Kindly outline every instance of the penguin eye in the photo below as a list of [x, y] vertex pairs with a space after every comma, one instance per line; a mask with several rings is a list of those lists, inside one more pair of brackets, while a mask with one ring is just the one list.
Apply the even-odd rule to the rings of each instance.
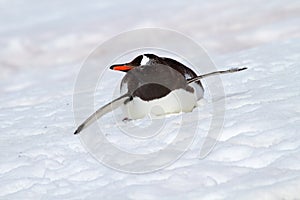
[[140, 65], [143, 58], [143, 56], [141, 55], [137, 57], [131, 62], [131, 65], [135, 66], [139, 66]]

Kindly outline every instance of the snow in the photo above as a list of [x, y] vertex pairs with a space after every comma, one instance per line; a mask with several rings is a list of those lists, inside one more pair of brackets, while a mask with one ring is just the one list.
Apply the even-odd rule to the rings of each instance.
[[[122, 1], [109, 2], [91, 1], [87, 4], [82, 1], [7, 1], [0, 1], [0, 68], [1, 72], [0, 97], [0, 199], [210, 199], [298, 199], [300, 187], [300, 106], [299, 77], [300, 49], [299, 2], [290, 0], [286, 1], [244, 1], [235, 0], [223, 1], [177, 1], [173, 3], [156, 1], [139, 3], [135, 1], [126, 2]], [[211, 114], [211, 102], [208, 93], [195, 112], [172, 115], [166, 119], [170, 127], [177, 127], [180, 115], [185, 115], [189, 120], [185, 128], [189, 129], [199, 122], [195, 140], [184, 155], [170, 166], [152, 173], [142, 174], [123, 173], [104, 166], [91, 156], [81, 143], [79, 137], [73, 135], [75, 128], [72, 103], [74, 85], [82, 62], [97, 45], [122, 31], [151, 26], [163, 27], [177, 30], [191, 37], [205, 47], [218, 68], [223, 69], [232, 66], [240, 67], [247, 66], [248, 70], [235, 74], [222, 76], [226, 97], [226, 113], [222, 133], [212, 152], [206, 158], [198, 159], [199, 152], [210, 122]], [[107, 115], [100, 122], [109, 139], [129, 151], [151, 152], [164, 146], [173, 136], [168, 136], [163, 141], [152, 140], [142, 144], [130, 140], [123, 135]], [[100, 106], [107, 102], [111, 93], [109, 86], [121, 80], [122, 74], [110, 72], [111, 79], [99, 87], [96, 103]], [[131, 125], [119, 122], [121, 129]]]

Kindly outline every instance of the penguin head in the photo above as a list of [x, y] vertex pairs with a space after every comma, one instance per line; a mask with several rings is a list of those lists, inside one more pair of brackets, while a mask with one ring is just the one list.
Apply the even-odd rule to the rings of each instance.
[[160, 62], [160, 57], [157, 56], [153, 54], [142, 54], [144, 55], [140, 55], [133, 59], [131, 62], [122, 64], [116, 64], [111, 66], [110, 69], [114, 70], [119, 71], [127, 72], [136, 67], [142, 66], [145, 65], [159, 64]]

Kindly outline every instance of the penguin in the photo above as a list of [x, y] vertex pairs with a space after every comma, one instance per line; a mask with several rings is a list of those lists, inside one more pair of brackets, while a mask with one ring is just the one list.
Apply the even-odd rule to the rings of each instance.
[[[165, 57], [160, 57], [154, 54], [146, 53], [148, 54], [143, 54], [138, 56], [135, 58], [130, 62], [122, 64], [116, 64], [111, 66], [110, 69], [118, 71], [127, 72], [132, 69], [138, 67], [140, 67], [146, 65], [150, 65], [152, 66], [157, 64], [166, 65], [177, 71], [185, 77], [185, 79], [188, 79], [196, 77], [197, 75], [194, 71], [183, 64], [171, 58]], [[204, 89], [200, 81], [201, 80], [191, 83], [191, 87], [193, 87], [195, 91], [195, 95], [197, 99], [198, 100], [199, 100], [203, 97], [204, 93]], [[123, 91], [123, 86], [125, 86], [121, 84], [121, 91]]]
[[217, 71], [198, 76], [195, 72], [181, 63], [173, 59], [159, 56], [152, 54], [144, 54], [138, 56], [128, 63], [111, 65], [110, 69], [118, 71], [126, 72], [126, 73], [121, 82], [120, 89], [121, 96], [100, 108], [88, 118], [75, 130], [74, 134], [79, 134], [80, 132], [102, 116], [119, 107], [122, 107], [128, 119], [139, 119], [144, 117], [149, 114], [153, 114], [158, 116], [172, 113], [187, 112], [191, 112], [197, 105], [197, 101], [202, 98], [203, 98], [204, 90], [200, 80], [208, 76], [237, 72], [247, 69], [246, 67], [240, 68], [234, 68], [222, 71]]

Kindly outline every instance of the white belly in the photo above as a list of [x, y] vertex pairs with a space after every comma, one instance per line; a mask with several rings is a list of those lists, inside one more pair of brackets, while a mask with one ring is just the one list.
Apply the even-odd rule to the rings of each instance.
[[200, 85], [194, 82], [189, 85], [194, 88], [194, 95], [196, 96], [197, 100], [198, 100], [202, 99], [204, 94], [204, 90], [199, 86]]
[[158, 116], [173, 113], [185, 112], [189, 112], [193, 110], [197, 103], [197, 97], [193, 94], [182, 89], [178, 89], [173, 91], [164, 97], [159, 99], [155, 99], [150, 101], [145, 101], [136, 96], [133, 100], [124, 105], [123, 109], [125, 116], [131, 119], [137, 119], [142, 118], [149, 114]]

